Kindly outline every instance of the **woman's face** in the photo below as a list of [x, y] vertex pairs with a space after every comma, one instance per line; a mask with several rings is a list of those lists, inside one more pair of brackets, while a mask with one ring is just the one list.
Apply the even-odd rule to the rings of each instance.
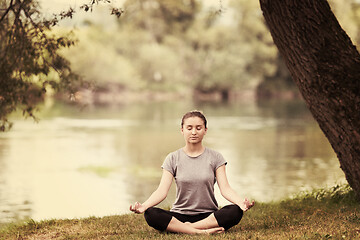
[[207, 131], [207, 128], [205, 128], [204, 122], [201, 118], [197, 117], [195, 117], [185, 118], [183, 126], [181, 130], [185, 140], [187, 143], [196, 144], [202, 142], [202, 140]]

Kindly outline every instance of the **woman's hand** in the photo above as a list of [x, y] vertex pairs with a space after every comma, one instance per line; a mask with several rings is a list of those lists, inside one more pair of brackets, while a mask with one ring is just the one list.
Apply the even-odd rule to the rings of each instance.
[[146, 209], [143, 205], [138, 202], [137, 201], [134, 205], [130, 205], [130, 211], [132, 211], [139, 214], [143, 213], [147, 210]]
[[253, 207], [255, 203], [254, 201], [250, 202], [246, 197], [240, 207], [244, 212], [248, 210], [252, 207]]

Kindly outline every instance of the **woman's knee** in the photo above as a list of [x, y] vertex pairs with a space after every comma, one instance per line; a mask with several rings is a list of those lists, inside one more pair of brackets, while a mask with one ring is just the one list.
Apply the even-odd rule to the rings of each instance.
[[148, 215], [148, 217], [153, 215], [156, 214], [157, 211], [156, 208], [152, 207], [148, 208], [144, 213], [145, 219]]
[[233, 220], [234, 225], [238, 224], [242, 218], [243, 216], [243, 210], [237, 205], [229, 205], [224, 207], [228, 208], [227, 209], [228, 214], [230, 219]]
[[219, 226], [224, 227], [226, 230], [236, 225], [241, 221], [243, 214], [243, 212], [241, 208], [237, 205], [227, 205], [215, 213], [215, 216], [218, 222]]
[[151, 207], [146, 210], [144, 214], [145, 219], [149, 226], [150, 226], [157, 230], [161, 231], [165, 231], [172, 217], [172, 216], [162, 209], [154, 207]]
[[234, 217], [234, 218], [238, 219], [240, 221], [242, 218], [243, 214], [243, 210], [237, 205], [230, 205], [231, 209], [232, 213], [233, 211]]
[[144, 217], [147, 223], [151, 226], [153, 222], [155, 222], [157, 218], [158, 220], [158, 215], [161, 214], [160, 211], [160, 209], [152, 207], [148, 208], [144, 213]]

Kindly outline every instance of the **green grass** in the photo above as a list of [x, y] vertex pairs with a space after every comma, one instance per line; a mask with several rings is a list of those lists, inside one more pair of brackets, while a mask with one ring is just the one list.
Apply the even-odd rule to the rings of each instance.
[[239, 224], [223, 234], [208, 236], [196, 236], [177, 234], [161, 233], [148, 227], [142, 215], [131, 214], [98, 218], [94, 217], [72, 220], [52, 220], [37, 222], [30, 220], [24, 223], [10, 224], [0, 229], [0, 239], [71, 239], [195, 239], [360, 239], [360, 202], [356, 200], [354, 192], [347, 186], [336, 186], [330, 189], [322, 189], [306, 193], [302, 193], [291, 199], [270, 203], [259, 203], [252, 209], [246, 213]]

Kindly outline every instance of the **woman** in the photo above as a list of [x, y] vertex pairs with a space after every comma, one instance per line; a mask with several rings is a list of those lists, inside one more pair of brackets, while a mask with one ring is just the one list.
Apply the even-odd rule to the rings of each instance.
[[[207, 121], [204, 115], [198, 111], [192, 111], [185, 114], [182, 119], [181, 126], [181, 131], [185, 141], [185, 146], [178, 150], [169, 154], [162, 165], [163, 171], [159, 186], [145, 202], [141, 204], [137, 202], [130, 206], [130, 210], [136, 213], [143, 213], [148, 224], [156, 230], [182, 233], [195, 234], [202, 234], [221, 233], [239, 223], [243, 214], [255, 204], [246, 199], [242, 200], [229, 185], [226, 174], [225, 167], [227, 163], [221, 154], [215, 151], [203, 146], [202, 141], [207, 131]], [[177, 188], [176, 199], [172, 209], [169, 211], [154, 207], [165, 199], [172, 183], [174, 177]], [[214, 195], [214, 185], [217, 180], [217, 182], [221, 193], [223, 197], [234, 204], [219, 209]]]

